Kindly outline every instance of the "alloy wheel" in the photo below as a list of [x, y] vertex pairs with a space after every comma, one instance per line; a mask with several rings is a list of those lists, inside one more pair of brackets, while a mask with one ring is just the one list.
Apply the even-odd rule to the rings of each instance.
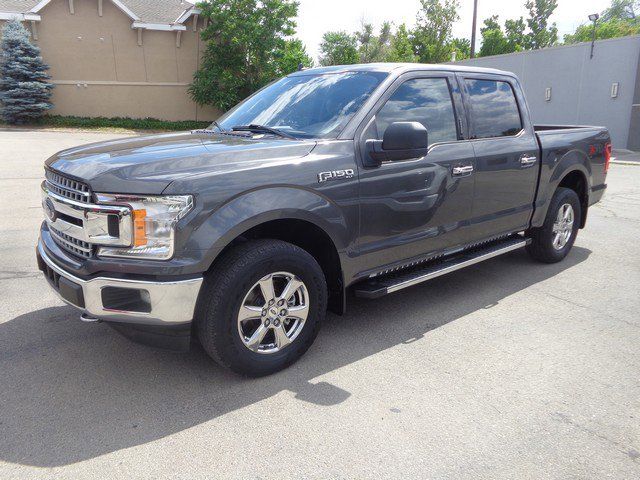
[[252, 286], [245, 296], [239, 310], [237, 320], [238, 332], [243, 343], [248, 349], [261, 354], [272, 354], [280, 351], [292, 343], [298, 336], [302, 330], [309, 314], [309, 297], [307, 289], [303, 281], [293, 274], [288, 272], [277, 272], [266, 275]]
[[561, 250], [568, 242], [573, 232], [574, 216], [574, 212], [573, 208], [570, 204], [566, 203], [560, 207], [556, 219], [553, 225], [552, 231], [553, 233], [553, 239], [552, 241], [554, 249]]

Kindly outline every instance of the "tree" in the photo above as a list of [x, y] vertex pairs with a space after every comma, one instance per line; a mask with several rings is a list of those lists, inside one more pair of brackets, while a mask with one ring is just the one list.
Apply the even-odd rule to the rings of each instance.
[[[598, 22], [596, 26], [596, 39], [607, 39], [640, 34], [640, 23], [634, 23], [626, 21], [622, 21], [617, 19], [613, 19], [605, 22]], [[570, 44], [584, 42], [591, 42], [593, 33], [593, 24], [579, 25], [574, 34], [565, 35], [564, 40], [565, 44]]]
[[358, 44], [359, 62], [362, 63], [368, 63], [372, 61], [371, 59], [372, 53], [375, 47], [373, 44], [378, 42], [373, 33], [373, 24], [363, 22], [361, 30], [355, 33], [356, 40]]
[[482, 44], [478, 56], [480, 57], [504, 54], [507, 53], [511, 53], [508, 41], [501, 28], [496, 29], [492, 28], [490, 29], [486, 29], [481, 32], [482, 38]]
[[483, 21], [484, 26], [480, 28], [480, 29], [481, 34], [489, 30], [501, 30], [501, 28], [499, 22], [499, 16], [497, 15], [493, 15]]
[[209, 25], [201, 33], [201, 38], [207, 44], [199, 70], [195, 74], [189, 91], [193, 99], [199, 104], [210, 104], [222, 110], [228, 109], [277, 77], [290, 67], [283, 59], [292, 51], [293, 44], [287, 46], [287, 42], [295, 32], [295, 19], [299, 4], [294, 0], [209, 0], [198, 4], [202, 17], [209, 19]]
[[374, 27], [371, 23], [362, 22], [360, 30], [351, 35], [345, 32], [326, 32], [320, 47], [321, 53], [321, 65], [328, 65], [381, 62], [414, 62], [418, 60], [413, 51], [413, 46], [409, 32], [404, 24], [400, 25], [394, 34], [392, 30], [392, 24], [384, 21], [377, 35]]
[[499, 16], [495, 15], [484, 20], [484, 25], [480, 30], [482, 38], [482, 45], [478, 56], [486, 56], [503, 54], [517, 52], [525, 49], [528, 42], [528, 36], [525, 32], [526, 27], [524, 19], [521, 16], [518, 20], [506, 19], [504, 31], [499, 24]]
[[451, 41], [451, 45], [456, 54], [456, 60], [462, 60], [470, 58], [471, 43], [469, 39], [463, 38], [455, 38]]
[[405, 24], [401, 24], [397, 29], [390, 42], [390, 46], [385, 61], [392, 62], [412, 63], [417, 61], [417, 58], [413, 50], [413, 46], [409, 32]]
[[523, 17], [516, 20], [507, 19], [505, 22], [505, 34], [507, 41], [509, 52], [516, 52], [524, 50], [527, 44], [527, 36], [525, 33], [526, 26]]
[[384, 50], [389, 48], [391, 40], [393, 36], [392, 31], [392, 26], [391, 22], [385, 21], [382, 25], [378, 39], [379, 44], [382, 46], [383, 54], [385, 53]]
[[640, 15], [640, 1], [636, 0], [612, 0], [611, 6], [603, 12], [602, 11], [601, 19], [605, 22], [615, 19], [622, 20], [638, 21], [638, 15]]
[[482, 44], [477, 56], [481, 57], [510, 53], [508, 41], [499, 23], [499, 18], [497, 14], [484, 20], [483, 25], [480, 29]]
[[361, 30], [355, 34], [358, 44], [359, 62], [363, 63], [380, 62], [385, 61], [390, 47], [390, 42], [392, 37], [391, 32], [391, 22], [384, 22], [380, 30], [380, 35], [376, 36], [372, 25], [363, 21]]
[[289, 74], [298, 70], [301, 65], [304, 68], [308, 68], [312, 67], [314, 63], [312, 58], [307, 54], [304, 45], [300, 39], [291, 39], [285, 41], [283, 46], [278, 52], [276, 56], [276, 60], [278, 67], [278, 71], [277, 76], [284, 76]]
[[[640, 9], [640, 2], [631, 0], [613, 0], [611, 6], [602, 13], [601, 18], [596, 24], [596, 39], [607, 39], [640, 34], [640, 19], [637, 13]], [[583, 42], [591, 42], [593, 33], [593, 24], [584, 24], [579, 26], [573, 34], [565, 35], [564, 42], [568, 44]]]
[[359, 59], [356, 37], [343, 31], [336, 32], [328, 32], [324, 34], [320, 47], [320, 64], [324, 66], [335, 65], [345, 65], [358, 63]]
[[548, 47], [557, 43], [558, 39], [556, 23], [549, 25], [549, 19], [557, 7], [557, 0], [528, 0], [525, 5], [529, 12], [529, 16], [526, 21], [530, 31], [526, 38], [528, 49], [538, 49]]
[[426, 63], [440, 63], [449, 61], [453, 50], [451, 43], [452, 37], [452, 25], [459, 18], [457, 11], [459, 4], [457, 0], [421, 0], [421, 8], [418, 13], [416, 21], [416, 26], [412, 33], [412, 39], [415, 52], [421, 62]]
[[2, 30], [2, 40], [1, 44], [2, 54], [0, 89], [0, 100], [2, 104], [2, 116], [8, 123], [21, 124], [40, 117], [49, 109], [53, 107], [50, 101], [53, 85], [47, 81], [50, 77], [47, 73], [48, 67], [43, 61], [38, 47], [30, 43], [29, 34], [22, 24], [14, 20], [6, 23]]

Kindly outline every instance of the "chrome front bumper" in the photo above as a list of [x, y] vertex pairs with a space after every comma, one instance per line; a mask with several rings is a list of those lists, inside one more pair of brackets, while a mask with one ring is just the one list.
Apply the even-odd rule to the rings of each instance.
[[[196, 303], [202, 282], [202, 277], [188, 280], [157, 282], [101, 277], [85, 280], [79, 278], [64, 270], [54, 263], [46, 252], [40, 239], [37, 249], [40, 268], [48, 279], [50, 284], [63, 301], [79, 309], [89, 316], [108, 321], [153, 325], [176, 325], [190, 322], [193, 318]], [[138, 292], [145, 301], [145, 308], [137, 311], [104, 307], [105, 291], [109, 287], [114, 287], [110, 290]], [[63, 292], [77, 291], [77, 295], [72, 298]], [[60, 278], [64, 279], [61, 285]]]

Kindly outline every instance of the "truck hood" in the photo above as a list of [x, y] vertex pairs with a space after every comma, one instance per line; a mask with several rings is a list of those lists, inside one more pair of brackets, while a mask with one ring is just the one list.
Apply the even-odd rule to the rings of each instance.
[[95, 192], [110, 193], [160, 194], [174, 180], [203, 173], [221, 173], [245, 168], [249, 169], [268, 162], [279, 162], [294, 161], [310, 153], [316, 144], [312, 141], [280, 139], [269, 136], [259, 136], [247, 137], [194, 131], [119, 139], [80, 146], [59, 152], [46, 161], [47, 167], [88, 183]]

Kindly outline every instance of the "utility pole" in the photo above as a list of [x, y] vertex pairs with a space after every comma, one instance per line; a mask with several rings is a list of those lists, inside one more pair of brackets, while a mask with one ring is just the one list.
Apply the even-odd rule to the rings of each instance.
[[470, 57], [473, 58], [475, 57], [476, 31], [477, 21], [477, 6], [478, 0], [474, 0], [473, 19], [472, 23], [471, 46], [470, 53]]

